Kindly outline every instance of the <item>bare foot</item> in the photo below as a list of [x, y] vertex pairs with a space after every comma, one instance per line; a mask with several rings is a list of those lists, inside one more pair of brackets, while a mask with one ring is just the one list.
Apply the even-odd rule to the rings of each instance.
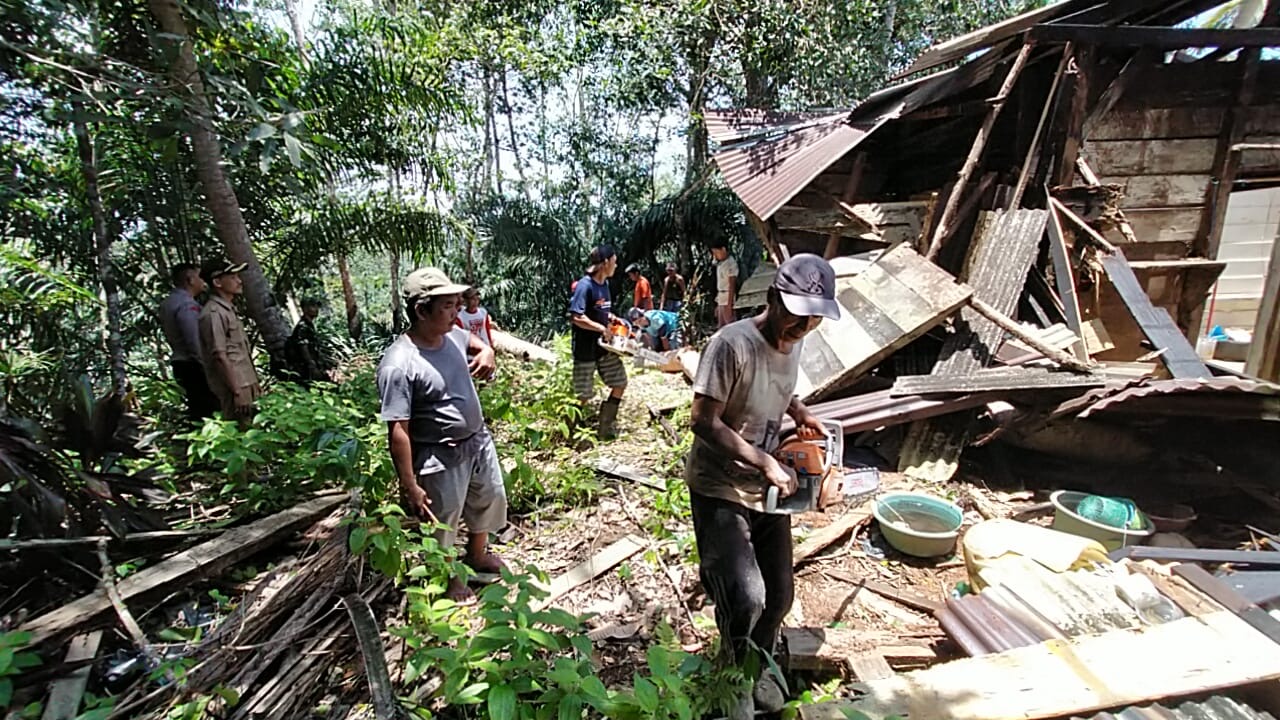
[[459, 578], [450, 578], [445, 594], [446, 598], [455, 602], [460, 605], [470, 605], [477, 601], [473, 592], [469, 589], [464, 581]]
[[464, 558], [463, 562], [478, 573], [488, 573], [499, 574], [508, 567], [505, 563], [498, 555], [486, 550], [483, 554], [478, 556], [468, 555]]

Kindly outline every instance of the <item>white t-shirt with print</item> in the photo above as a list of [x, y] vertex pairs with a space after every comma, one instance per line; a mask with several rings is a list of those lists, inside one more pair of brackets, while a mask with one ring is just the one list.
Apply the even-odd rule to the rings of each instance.
[[730, 278], [737, 278], [739, 270], [738, 264], [733, 256], [728, 256], [725, 260], [718, 262], [716, 267], [717, 287], [716, 305], [727, 305], [729, 302], [729, 293], [728, 284]]

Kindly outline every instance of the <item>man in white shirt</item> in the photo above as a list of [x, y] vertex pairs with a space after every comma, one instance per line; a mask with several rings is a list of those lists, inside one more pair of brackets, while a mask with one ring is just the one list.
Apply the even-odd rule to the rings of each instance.
[[733, 307], [736, 300], [737, 288], [737, 280], [739, 272], [737, 261], [730, 253], [725, 240], [715, 240], [710, 246], [710, 251], [716, 263], [717, 290], [715, 315], [718, 327], [723, 327], [733, 322], [735, 318]]

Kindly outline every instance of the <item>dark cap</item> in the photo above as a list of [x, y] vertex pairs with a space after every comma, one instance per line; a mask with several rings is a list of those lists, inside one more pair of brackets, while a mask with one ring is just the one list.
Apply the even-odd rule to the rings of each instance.
[[640, 268], [638, 264], [633, 263], [626, 267], [626, 273], [634, 273], [632, 272], [638, 273], [640, 272]]
[[226, 275], [238, 273], [242, 271], [247, 267], [247, 263], [234, 264], [224, 258], [219, 258], [205, 261], [201, 268], [201, 275], [205, 281], [210, 283], [216, 278]]
[[601, 245], [592, 250], [589, 256], [586, 272], [590, 274], [595, 272], [602, 265], [610, 259], [615, 257], [616, 253], [612, 247], [608, 245]]
[[319, 307], [323, 306], [323, 299], [318, 296], [306, 296], [301, 299], [300, 306], [303, 307]]
[[453, 283], [443, 271], [434, 267], [425, 267], [410, 273], [404, 280], [402, 288], [402, 296], [407, 299], [413, 299], [449, 295], [458, 295], [467, 290], [469, 286]]
[[840, 318], [840, 307], [835, 298], [835, 274], [833, 268], [826, 260], [814, 254], [804, 253], [794, 255], [778, 268], [772, 287], [779, 291], [783, 303], [788, 311], [797, 316], [820, 316], [835, 320]]

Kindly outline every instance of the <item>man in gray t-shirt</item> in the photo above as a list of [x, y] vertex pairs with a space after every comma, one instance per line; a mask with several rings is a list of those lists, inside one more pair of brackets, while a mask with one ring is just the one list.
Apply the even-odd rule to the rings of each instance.
[[[463, 561], [478, 572], [499, 573], [505, 564], [488, 549], [488, 533], [500, 530], [506, 523], [507, 501], [493, 438], [486, 428], [473, 378], [489, 378], [495, 368], [493, 351], [474, 335], [454, 325], [466, 286], [453, 284], [441, 270], [426, 267], [407, 276], [402, 289], [411, 327], [385, 351], [376, 373], [381, 403], [380, 418], [388, 423], [389, 447], [407, 510], [426, 520], [437, 520], [447, 527], [436, 534], [443, 548], [454, 546], [460, 520], [467, 525], [468, 539]], [[453, 600], [466, 601], [474, 598], [461, 578], [451, 578], [447, 594]]]
[[[784, 412], [794, 418], [800, 437], [814, 438], [824, 433], [821, 423], [794, 394], [803, 339], [824, 317], [839, 319], [833, 270], [825, 260], [813, 254], [799, 254], [782, 263], [768, 292], [766, 310], [756, 316], [726, 325], [711, 338], [696, 372], [691, 418], [695, 439], [686, 464], [685, 476], [689, 489], [702, 583], [714, 603], [722, 645], [741, 664], [752, 646], [771, 654], [782, 622], [794, 599], [790, 515], [764, 513], [763, 495], [768, 485], [775, 485], [784, 497], [796, 491], [796, 481], [771, 454], [779, 445], [779, 428]], [[779, 712], [785, 702], [779, 684], [771, 676], [761, 676], [752, 691], [739, 698], [729, 718], [752, 718], [757, 702], [765, 712]]]

